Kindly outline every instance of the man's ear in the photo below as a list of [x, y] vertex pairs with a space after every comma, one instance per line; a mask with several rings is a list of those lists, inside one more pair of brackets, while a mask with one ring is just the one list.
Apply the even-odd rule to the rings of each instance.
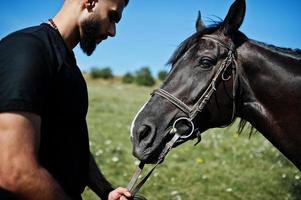
[[95, 7], [95, 3], [99, 0], [84, 0], [84, 5], [83, 3], [84, 8], [86, 8], [89, 12], [93, 10], [92, 9]]
[[245, 14], [246, 10], [246, 4], [245, 0], [236, 0], [231, 6], [229, 10], [227, 15], [222, 24], [222, 30], [225, 35], [229, 35], [233, 33], [234, 32], [238, 31], [244, 19]]
[[198, 11], [198, 16], [196, 22], [196, 28], [197, 32], [203, 31], [206, 27], [204, 23], [201, 18], [201, 13], [202, 12]]

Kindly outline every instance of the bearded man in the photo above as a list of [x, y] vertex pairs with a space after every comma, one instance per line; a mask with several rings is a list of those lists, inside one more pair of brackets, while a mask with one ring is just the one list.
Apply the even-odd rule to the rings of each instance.
[[54, 18], [38, 26], [27, 28], [10, 34], [1, 40], [0, 45], [0, 199], [55, 200], [81, 200], [81, 194], [86, 186], [90, 187], [101, 199], [118, 200], [131, 198], [129, 191], [124, 188], [113, 189], [111, 185], [102, 174], [90, 152], [86, 119], [88, 104], [88, 99], [86, 83], [77, 65], [72, 49], [79, 43], [82, 49], [87, 55], [91, 55], [98, 44], [109, 37], [114, 37], [116, 33], [116, 24], [121, 20], [123, 9], [128, 5], [128, 0], [65, 0], [61, 9]]

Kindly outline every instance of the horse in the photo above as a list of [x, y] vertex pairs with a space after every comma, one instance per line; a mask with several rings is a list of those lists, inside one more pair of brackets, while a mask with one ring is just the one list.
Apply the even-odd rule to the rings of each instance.
[[196, 24], [196, 32], [182, 42], [169, 61], [172, 67], [159, 89], [154, 91], [149, 99], [138, 112], [132, 123], [131, 132], [131, 138], [133, 145], [133, 155], [143, 162], [151, 164], [156, 163], [165, 145], [172, 139], [174, 134], [171, 129], [176, 126], [177, 130], [183, 134], [190, 132], [189, 137], [181, 137], [172, 145], [175, 147], [189, 140], [201, 137], [201, 133], [211, 128], [220, 127], [226, 127], [232, 124], [236, 118], [240, 118], [243, 122], [248, 122], [269, 141], [301, 171], [301, 52], [297, 49], [282, 48], [260, 42], [250, 39], [243, 33], [239, 29], [243, 22], [246, 9], [246, 0], [236, 0], [231, 6], [223, 21], [206, 27], [199, 14]]

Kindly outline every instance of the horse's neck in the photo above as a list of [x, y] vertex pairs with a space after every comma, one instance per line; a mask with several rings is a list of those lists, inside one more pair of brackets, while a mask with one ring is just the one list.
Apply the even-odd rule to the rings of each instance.
[[300, 123], [301, 117], [301, 57], [283, 51], [279, 52], [275, 49], [252, 41], [248, 41], [238, 48], [238, 61], [242, 69], [240, 69], [243, 95], [243, 101], [239, 116], [247, 120], [280, 150], [284, 154], [301, 170], [301, 160], [296, 158], [301, 157], [301, 127]]

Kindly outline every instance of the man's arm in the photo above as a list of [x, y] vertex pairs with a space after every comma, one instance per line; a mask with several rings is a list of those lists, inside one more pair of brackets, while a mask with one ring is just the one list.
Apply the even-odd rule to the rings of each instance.
[[123, 188], [120, 187], [114, 190], [109, 182], [108, 182], [99, 169], [92, 154], [90, 154], [89, 172], [89, 176], [88, 187], [92, 189], [102, 200], [120, 200], [124, 199], [124, 200], [128, 199], [125, 197], [131, 197], [131, 195], [127, 189]]
[[92, 189], [101, 199], [106, 200], [108, 196], [109, 193], [113, 190], [114, 190], [110, 183], [109, 183], [99, 169], [92, 154], [90, 154], [89, 170], [88, 187]]
[[0, 187], [16, 195], [18, 199], [41, 200], [69, 200], [70, 198], [65, 194], [63, 190], [53, 177], [49, 174], [47, 170], [40, 166], [38, 162], [38, 154], [40, 143], [40, 128], [41, 120], [38, 115], [24, 112], [10, 112], [6, 113], [0, 113], [0, 161], [1, 159], [0, 168]]

